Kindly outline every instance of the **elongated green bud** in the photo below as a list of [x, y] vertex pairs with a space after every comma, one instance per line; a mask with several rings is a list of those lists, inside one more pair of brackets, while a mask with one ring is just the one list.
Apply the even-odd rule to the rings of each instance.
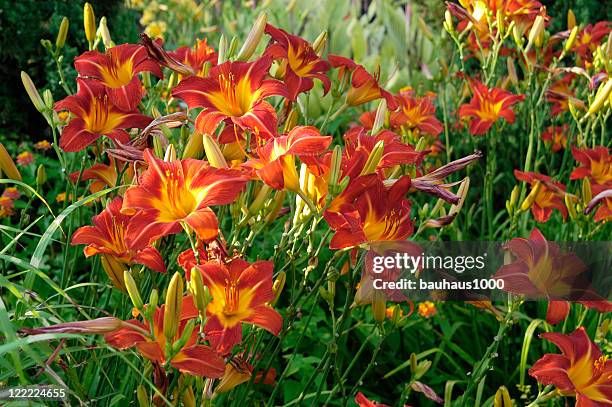
[[572, 30], [566, 42], [565, 43], [564, 48], [565, 52], [569, 52], [573, 46], [577, 36], [578, 31], [578, 27], [576, 25]]
[[218, 64], [221, 64], [227, 60], [227, 42], [226, 37], [222, 34], [221, 34], [219, 42], [218, 51]]
[[267, 22], [267, 16], [265, 13], [261, 13], [258, 17], [254, 24], [236, 58], [239, 61], [248, 61], [255, 51], [263, 36]]
[[41, 164], [40, 164], [37, 169], [36, 178], [36, 185], [39, 187], [43, 185], [46, 182], [47, 178], [45, 167]]
[[363, 169], [359, 175], [365, 175], [374, 173], [382, 158], [383, 153], [384, 149], [384, 144], [383, 140], [379, 140], [375, 145], [370, 154]]
[[274, 298], [271, 302], [270, 305], [275, 305], [280, 297], [281, 294], [283, 290], [286, 280], [286, 273], [282, 271], [281, 270], [278, 275], [273, 284], [273, 288]]
[[101, 18], [99, 26], [98, 31], [99, 34], [102, 39], [105, 49], [111, 48], [115, 45], [111, 38], [109, 30], [107, 24], [107, 20], [105, 16]]
[[252, 203], [249, 207], [249, 213], [251, 216], [256, 214], [262, 209], [270, 194], [272, 190], [272, 188], [266, 184], [263, 184], [254, 199]]
[[182, 304], [183, 282], [180, 273], [176, 272], [172, 278], [169, 284], [166, 296], [163, 323], [163, 331], [164, 335], [168, 341], [173, 341], [177, 333], [182, 309]]
[[495, 395], [494, 402], [494, 407], [512, 407], [513, 405], [508, 391], [506, 387], [501, 385]]
[[200, 313], [200, 314], [204, 315], [208, 304], [208, 294], [203, 284], [202, 276], [200, 271], [197, 267], [193, 267], [191, 270], [190, 280], [188, 288], [191, 293], [192, 293], [194, 304]]
[[208, 134], [204, 134], [202, 138], [204, 150], [208, 161], [210, 165], [216, 168], [228, 168], [228, 165], [219, 146], [215, 140]]
[[604, 105], [608, 98], [608, 97], [612, 92], [612, 79], [609, 79], [605, 84], [600, 86], [590, 107], [586, 115], [586, 117], [593, 115], [599, 112]]
[[44, 102], [39, 93], [37, 89], [29, 75], [25, 72], [21, 70], [21, 79], [25, 89], [32, 102], [34, 106], [39, 112], [43, 112], [46, 108]]
[[56, 40], [56, 48], [59, 49], [63, 48], [64, 45], [67, 37], [69, 26], [69, 21], [67, 17], [63, 17], [58, 34]]
[[380, 102], [376, 112], [376, 114], [371, 133], [372, 135], [376, 135], [384, 126], [388, 110], [386, 101], [383, 97]]
[[318, 56], [320, 57], [323, 53], [327, 45], [328, 39], [328, 34], [327, 30], [323, 30], [315, 40], [312, 45], [313, 49]]
[[129, 270], [125, 270], [123, 275], [124, 279], [124, 283], [126, 287], [129, 296], [135, 308], [141, 311], [144, 305], [142, 300], [137, 286], [135, 281], [132, 276], [131, 272]]

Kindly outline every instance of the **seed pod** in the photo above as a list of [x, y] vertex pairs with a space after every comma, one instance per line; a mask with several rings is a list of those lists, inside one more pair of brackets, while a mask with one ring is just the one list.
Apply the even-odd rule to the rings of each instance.
[[219, 146], [215, 140], [208, 134], [204, 134], [202, 138], [204, 150], [206, 154], [206, 157], [211, 166], [218, 168], [228, 168], [228, 165]]
[[134, 280], [130, 271], [125, 269], [123, 275], [125, 285], [129, 296], [135, 308], [142, 311], [144, 305], [142, 300], [137, 286]]
[[164, 335], [168, 341], [173, 341], [177, 333], [179, 324], [182, 305], [183, 282], [180, 273], [176, 271], [169, 284], [166, 296], [163, 323], [163, 331]]
[[240, 50], [236, 59], [239, 61], [248, 61], [255, 51], [264, 33], [267, 22], [267, 16], [265, 13], [261, 13], [258, 17], [249, 33], [245, 42]]
[[69, 21], [67, 17], [63, 17], [58, 34], [56, 40], [56, 47], [59, 51], [59, 49], [63, 48], [64, 45], [67, 37], [69, 26]]
[[96, 27], [95, 16], [92, 5], [87, 2], [84, 6], [84, 26], [86, 37], [89, 43], [93, 43], [95, 39], [96, 35]]

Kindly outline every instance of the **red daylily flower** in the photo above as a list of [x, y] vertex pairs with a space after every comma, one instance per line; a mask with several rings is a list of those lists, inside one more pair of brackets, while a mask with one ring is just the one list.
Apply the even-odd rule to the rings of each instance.
[[107, 93], [112, 104], [124, 111], [131, 111], [135, 109], [142, 98], [144, 91], [137, 74], [141, 72], [150, 72], [162, 79], [163, 74], [158, 64], [148, 56], [147, 51], [143, 46], [134, 44], [123, 44], [107, 49], [104, 54], [97, 51], [88, 51], [77, 57], [74, 62], [75, 68], [81, 77], [92, 78], [101, 82], [107, 89]]
[[249, 130], [261, 137], [266, 138], [274, 136], [277, 132], [277, 121], [276, 114], [271, 104], [263, 99], [275, 95], [288, 96], [284, 84], [276, 80], [270, 79], [263, 79], [267, 76], [272, 60], [268, 57], [263, 57], [254, 62], [227, 62], [212, 68], [207, 78], [193, 77], [184, 78], [173, 91], [173, 96], [185, 101], [189, 108], [203, 107], [205, 109], [196, 117], [196, 128], [204, 134], [213, 134], [221, 121], [228, 119], [236, 126]]
[[462, 118], [468, 118], [470, 123], [470, 133], [473, 135], [482, 135], [486, 134], [495, 122], [502, 118], [511, 124], [515, 122], [515, 115], [510, 107], [524, 99], [525, 95], [516, 95], [498, 88], [488, 88], [483, 84], [476, 80], [471, 80], [470, 85], [474, 94], [472, 100], [467, 104], [462, 105], [459, 110], [459, 116]]
[[567, 141], [567, 134], [569, 131], [569, 127], [566, 123], [562, 126], [550, 126], [545, 129], [541, 136], [544, 141], [548, 144], [550, 144], [553, 152], [557, 152], [566, 147]]
[[397, 109], [397, 104], [393, 97], [390, 93], [379, 86], [379, 79], [378, 74], [373, 76], [361, 65], [356, 64], [353, 60], [340, 56], [329, 54], [328, 60], [334, 68], [340, 68], [339, 77], [343, 78], [345, 74], [351, 73], [351, 86], [347, 94], [346, 103], [349, 106], [357, 106], [382, 98], [386, 100], [388, 108], [391, 110]]
[[563, 78], [553, 83], [546, 92], [546, 100], [552, 104], [551, 113], [554, 117], [565, 112], [569, 111], [569, 104], [570, 100], [577, 108], [585, 110], [585, 106], [584, 102], [576, 98], [574, 92], [571, 87], [572, 82], [575, 76], [574, 74], [564, 75]]
[[215, 261], [210, 261], [198, 267], [202, 273], [203, 282], [208, 288], [213, 299], [207, 306], [207, 313], [208, 319], [205, 330], [213, 347], [223, 354], [229, 353], [234, 346], [242, 340], [242, 323], [249, 323], [260, 327], [278, 336], [282, 326], [282, 316], [268, 304], [274, 297], [272, 289], [273, 263], [269, 261], [258, 261], [251, 264], [241, 259], [236, 258], [225, 264]]
[[[115, 158], [109, 155], [109, 164], [95, 164], [89, 168], [82, 171], [83, 172], [77, 171], [70, 174], [71, 181], [75, 183], [79, 180], [84, 181], [92, 180], [89, 190], [92, 193], [98, 192], [108, 187], [115, 187], [118, 183], [118, 176]], [[129, 164], [123, 173], [121, 184], [130, 184], [134, 176], [134, 168]], [[126, 163], [122, 163], [120, 167], [120, 168]]]
[[564, 220], [567, 216], [567, 208], [564, 202], [564, 196], [566, 188], [562, 183], [550, 180], [552, 179], [545, 175], [532, 172], [523, 172], [515, 169], [514, 174], [517, 179], [528, 183], [535, 189], [537, 183], [539, 188], [531, 209], [534, 218], [537, 222], [544, 223], [548, 221], [552, 213], [553, 209], [558, 209], [561, 213]]
[[591, 340], [582, 326], [569, 335], [553, 332], [540, 334], [541, 337], [552, 342], [560, 348], [562, 354], [546, 354], [535, 363], [529, 370], [529, 374], [545, 385], [554, 385], [563, 395], [576, 397], [576, 407], [602, 407], [612, 405], [612, 363]]
[[74, 152], [82, 150], [104, 135], [114, 140], [126, 143], [130, 140], [129, 134], [123, 129], [136, 128], [144, 128], [153, 120], [149, 117], [141, 114], [136, 110], [128, 112], [121, 110], [112, 103], [102, 83], [97, 80], [77, 78], [78, 92], [74, 95], [69, 96], [55, 104], [54, 109], [58, 111], [66, 110], [75, 115], [63, 129], [60, 140], [60, 147], [67, 152]]
[[386, 188], [377, 174], [371, 174], [353, 179], [347, 187], [330, 205], [324, 216], [331, 228], [336, 232], [330, 242], [330, 249], [339, 249], [358, 246], [363, 244], [384, 241], [395, 241], [404, 240], [413, 233], [413, 225], [410, 219], [410, 203], [404, 196], [410, 187], [410, 177], [401, 177], [391, 188]]
[[442, 125], [435, 115], [435, 109], [431, 97], [415, 98], [413, 90], [401, 91], [396, 98], [399, 108], [397, 112], [391, 113], [390, 123], [392, 127], [406, 128], [412, 130], [417, 129], [421, 132], [435, 136], [439, 135], [443, 129]]
[[[590, 179], [591, 189], [594, 196], [602, 194], [606, 191], [612, 190], [612, 157], [609, 153], [609, 149], [603, 146], [598, 146], [593, 149], [583, 148], [585, 149], [572, 148], [572, 153], [574, 157], [581, 165], [572, 172], [570, 176], [572, 180], [587, 178]], [[598, 208], [594, 218], [596, 222], [604, 220], [612, 220], [612, 198], [608, 197], [604, 197], [600, 200], [603, 204]]]
[[517, 258], [513, 262], [505, 265], [500, 268], [494, 277], [504, 280], [507, 291], [533, 298], [545, 298], [549, 300], [546, 319], [551, 324], [557, 324], [566, 318], [569, 312], [569, 302], [563, 298], [575, 300], [586, 306], [601, 312], [612, 312], [612, 303], [603, 299], [589, 289], [589, 283], [585, 276], [588, 270], [585, 264], [573, 253], [564, 253], [556, 243], [547, 241], [538, 229], [534, 227], [528, 239], [514, 238], [503, 247], [508, 250]]
[[[164, 315], [165, 304], [155, 310], [153, 317], [153, 326], [151, 327], [148, 321], [142, 322], [135, 319], [126, 321], [129, 325], [112, 332], [105, 334], [104, 338], [109, 345], [121, 350], [135, 347], [141, 355], [150, 360], [162, 364], [168, 363], [179, 371], [193, 375], [214, 378], [219, 378], [223, 376], [225, 369], [225, 363], [222, 357], [220, 356], [208, 346], [197, 343], [198, 337], [198, 326], [194, 329], [192, 334], [182, 348], [170, 358], [166, 353], [166, 339], [163, 333]], [[178, 331], [174, 341], [178, 340], [182, 335], [188, 321], [198, 317], [199, 314], [190, 295], [182, 298], [182, 305]], [[146, 336], [145, 332], [152, 332], [154, 337]]]
[[213, 168], [205, 161], [188, 159], [165, 162], [155, 157], [150, 149], [145, 149], [144, 158], [149, 166], [140, 178], [138, 186], [131, 187], [126, 191], [122, 211], [124, 213], [136, 213], [128, 229], [128, 239], [133, 242], [142, 242], [147, 243], [166, 235], [180, 232], [182, 222], [190, 226], [201, 240], [210, 241], [218, 235], [218, 219], [209, 206], [229, 204], [234, 201], [250, 177], [238, 170]]
[[387, 404], [379, 403], [375, 401], [369, 400], [363, 393], [359, 392], [358, 392], [355, 397], [355, 403], [360, 407], [389, 407]]
[[582, 60], [587, 61], [592, 61], [593, 57], [593, 53], [600, 45], [603, 39], [611, 32], [610, 23], [609, 21], [601, 21], [595, 24], [588, 24], [579, 32], [571, 49], [579, 55]]
[[93, 226], [85, 226], [80, 228], [72, 235], [71, 245], [82, 244], [87, 245], [84, 250], [85, 256], [101, 255], [103, 259], [102, 265], [116, 287], [123, 289], [123, 270], [134, 264], [142, 264], [153, 270], [164, 273], [166, 269], [161, 256], [157, 249], [147, 244], [135, 244], [126, 237], [127, 231], [135, 218], [121, 213], [123, 201], [120, 196], [109, 203], [106, 209], [92, 218]]
[[184, 64], [191, 67], [197, 74], [197, 76], [203, 77], [204, 75], [203, 68], [205, 63], [208, 62], [213, 66], [217, 66], [218, 57], [218, 53], [211, 47], [207, 43], [207, 39], [198, 39], [193, 47], [185, 46], [177, 48], [174, 52], [167, 52], [171, 57]]
[[328, 93], [331, 83], [326, 74], [329, 69], [329, 64], [318, 56], [310, 44], [302, 38], [289, 34], [283, 30], [268, 24], [265, 29], [266, 33], [271, 36], [274, 42], [265, 49], [264, 56], [269, 56], [275, 59], [280, 59], [283, 61], [280, 69], [283, 74], [283, 79], [287, 87], [290, 100], [295, 101], [299, 93], [306, 92], [313, 88], [314, 83], [313, 78], [317, 78], [323, 83], [324, 93]]
[[325, 152], [333, 138], [329, 136], [322, 136], [316, 128], [311, 126], [297, 126], [286, 135], [271, 139], [264, 145], [257, 148], [258, 158], [250, 160], [245, 165], [254, 169], [257, 175], [261, 180], [275, 189], [297, 191], [299, 190], [299, 180], [295, 163], [295, 157], [306, 157], [319, 155]]

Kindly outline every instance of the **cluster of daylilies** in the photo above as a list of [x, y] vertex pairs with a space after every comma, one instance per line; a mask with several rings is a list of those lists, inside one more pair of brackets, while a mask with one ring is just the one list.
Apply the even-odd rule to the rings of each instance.
[[[612, 219], [612, 165], [606, 129], [612, 98], [612, 41], [609, 22], [579, 27], [570, 14], [568, 31], [549, 36], [545, 28], [550, 18], [538, 1], [463, 0], [449, 4], [444, 26], [460, 51], [461, 64], [474, 58], [482, 67], [480, 78], [457, 75], [464, 82], [465, 102], [457, 106], [453, 129], [436, 117], [436, 95], [404, 87], [394, 94], [384, 89], [379, 77], [351, 59], [325, 53], [327, 37], [323, 34], [312, 43], [268, 23], [262, 14], [239, 51], [222, 41], [216, 50], [203, 38], [173, 51], [143, 33], [141, 44], [114, 44], [103, 19], [97, 27], [90, 4], [85, 5], [85, 30], [90, 49], [73, 60], [78, 75], [76, 92], [55, 103], [47, 91], [42, 98], [25, 72], [23, 81], [32, 101], [59, 136], [53, 145], [66, 171], [66, 155], [78, 153], [96, 162], [68, 175], [74, 192], [84, 181], [103, 207], [88, 225], [78, 228], [71, 237], [72, 245], [84, 245], [84, 255], [98, 260], [114, 287], [131, 298], [134, 319], [107, 317], [24, 330], [28, 333], [102, 333], [107, 344], [119, 350], [134, 348], [143, 358], [157, 390], [151, 395], [141, 386], [137, 395], [140, 402], [162, 404], [174, 399], [193, 406], [200, 397], [208, 400], [245, 382], [274, 384], [276, 373], [270, 365], [256, 372], [254, 366], [261, 357], [253, 343], [260, 328], [277, 336], [283, 331], [283, 316], [275, 309], [288, 276], [273, 260], [246, 261], [247, 252], [255, 238], [281, 221], [287, 224], [277, 247], [283, 262], [298, 259], [297, 247], [308, 253], [306, 274], [316, 271], [321, 246], [328, 245], [334, 261], [347, 252], [342, 274], [361, 265], [357, 257], [374, 243], [404, 241], [428, 228], [446, 228], [456, 219], [468, 194], [470, 178], [451, 181], [470, 164], [484, 158], [480, 150], [441, 165], [444, 150], [451, 155], [441, 136], [463, 131], [486, 140], [484, 200], [493, 201], [494, 149], [523, 104], [551, 103], [553, 115], [542, 134], [534, 133], [544, 122], [532, 113], [526, 158], [517, 157], [515, 175], [518, 183], [506, 205], [512, 234], [531, 210], [535, 222], [548, 223], [555, 210], [580, 222], [604, 225]], [[610, 405], [612, 398], [612, 364], [580, 326], [570, 335], [552, 332], [541, 335], [558, 346], [563, 354], [545, 354], [528, 372], [546, 387], [533, 403], [561, 395], [575, 396], [579, 407]], [[533, 273], [553, 273], [576, 266], [535, 228], [528, 239], [513, 239], [505, 247], [517, 260], [500, 270], [498, 277], [521, 287], [514, 295], [533, 295]], [[386, 298], [358, 293], [355, 304], [371, 304], [375, 320], [397, 319], [401, 308], [386, 309]], [[339, 137], [328, 136], [329, 124], [345, 112], [377, 102], [376, 110], [361, 109], [359, 119]], [[554, 173], [543, 174], [542, 154], [562, 155], [562, 165], [570, 169], [572, 156], [576, 163], [566, 183]], [[322, 120], [309, 119], [304, 98], [331, 94], [335, 100]], [[419, 224], [413, 216], [414, 194], [436, 198], [436, 205]], [[550, 300], [547, 315], [549, 324], [558, 324], [569, 314], [569, 302]], [[20, 195], [11, 187], [0, 197], [0, 217], [13, 215], [10, 202]], [[415, 380], [411, 387], [434, 401], [441, 400], [429, 387]], [[417, 313], [428, 318], [437, 313], [433, 302], [420, 303]], [[508, 391], [503, 387], [495, 397], [495, 406], [510, 406]], [[610, 302], [584, 301], [584, 306], [610, 313]], [[332, 305], [337, 274], [321, 293]], [[354, 400], [359, 406], [383, 406], [358, 393]], [[485, 232], [492, 239], [493, 216], [487, 207]], [[66, 38], [67, 19], [55, 45], [59, 53]], [[505, 76], [496, 74], [502, 55], [508, 63]], [[576, 90], [586, 83], [590, 87], [588, 100]], [[18, 174], [3, 157], [6, 175]], [[313, 243], [317, 227], [323, 234], [320, 244]], [[154, 274], [176, 270], [169, 280]], [[560, 64], [572, 56], [576, 64], [569, 67]], [[570, 181], [579, 192], [570, 194]], [[561, 118], [572, 118], [572, 128]], [[153, 288], [144, 281], [161, 282]]]

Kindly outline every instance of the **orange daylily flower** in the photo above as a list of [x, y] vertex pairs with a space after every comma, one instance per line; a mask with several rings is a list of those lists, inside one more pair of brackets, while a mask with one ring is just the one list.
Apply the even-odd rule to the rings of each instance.
[[600, 407], [609, 406], [612, 399], [612, 363], [591, 340], [582, 326], [569, 335], [553, 332], [541, 333], [540, 337], [548, 340], [558, 346], [563, 354], [546, 354], [535, 363], [529, 370], [529, 374], [545, 385], [554, 385], [563, 395], [576, 397], [576, 407]]
[[203, 282], [208, 288], [213, 299], [207, 306], [207, 313], [208, 319], [205, 330], [213, 347], [222, 354], [227, 354], [242, 338], [242, 323], [249, 323], [260, 327], [278, 336], [282, 326], [282, 316], [267, 303], [274, 299], [274, 294], [272, 289], [273, 273], [273, 263], [269, 261], [258, 261], [251, 264], [237, 257], [225, 264], [215, 261], [210, 261], [198, 267], [202, 273]]
[[264, 145], [257, 148], [258, 157], [249, 161], [245, 165], [254, 169], [257, 175], [261, 180], [275, 189], [297, 191], [299, 190], [299, 180], [295, 163], [295, 157], [310, 157], [323, 154], [333, 139], [329, 136], [322, 136], [316, 128], [311, 126], [297, 126], [286, 135], [271, 139]]
[[75, 68], [81, 77], [97, 79], [106, 87], [108, 96], [112, 104], [123, 111], [131, 111], [135, 109], [142, 98], [144, 92], [137, 73], [144, 72], [150, 72], [161, 78], [163, 74], [158, 64], [152, 59], [148, 57], [147, 51], [144, 46], [133, 44], [123, 44], [107, 49], [104, 54], [97, 51], [88, 51], [75, 58]]
[[402, 177], [389, 188], [385, 187], [378, 174], [371, 174], [353, 179], [347, 187], [330, 205], [324, 216], [331, 228], [336, 232], [330, 242], [330, 249], [339, 249], [359, 246], [363, 244], [384, 241], [395, 241], [404, 240], [413, 233], [413, 225], [410, 219], [410, 203], [404, 196], [410, 187], [410, 177]]
[[525, 95], [516, 95], [498, 88], [488, 88], [483, 84], [476, 80], [471, 80], [470, 85], [474, 94], [472, 100], [468, 103], [461, 106], [459, 110], [459, 116], [462, 118], [468, 118], [470, 123], [470, 133], [473, 135], [485, 135], [495, 122], [502, 118], [511, 124], [515, 122], [515, 115], [510, 107], [524, 99]]
[[[109, 164], [95, 164], [89, 168], [82, 171], [83, 172], [77, 171], [70, 174], [71, 181], [75, 183], [79, 180], [79, 175], [81, 181], [85, 181], [92, 180], [89, 189], [91, 193], [96, 193], [108, 187], [114, 187], [118, 184], [121, 184], [117, 181], [118, 176], [115, 158], [109, 155]], [[122, 183], [129, 184], [132, 180], [134, 176], [134, 168], [129, 164], [123, 173]], [[124, 163], [119, 166], [121, 172]]]
[[381, 403], [368, 399], [362, 392], [358, 392], [356, 395], [354, 400], [356, 404], [360, 407], [390, 407], [386, 404]]
[[569, 127], [566, 123], [562, 126], [550, 126], [545, 129], [541, 136], [542, 140], [551, 145], [552, 152], [557, 152], [566, 147], [567, 141], [567, 134], [569, 131]]
[[548, 241], [538, 229], [534, 227], [528, 239], [514, 238], [503, 247], [515, 256], [514, 261], [501, 267], [493, 277], [503, 280], [507, 291], [534, 299], [547, 298], [549, 302], [546, 317], [547, 323], [556, 324], [564, 320], [569, 313], [570, 305], [565, 299], [578, 301], [585, 306], [601, 312], [612, 312], [612, 302], [603, 299], [589, 289], [589, 284], [585, 276], [588, 271], [587, 267], [575, 253], [563, 252], [556, 243]]
[[218, 219], [209, 206], [229, 204], [235, 200], [250, 177], [238, 170], [213, 168], [205, 161], [188, 159], [165, 162], [155, 157], [150, 149], [145, 149], [144, 158], [149, 167], [141, 176], [139, 185], [129, 188], [125, 193], [122, 213], [136, 214], [128, 229], [128, 240], [134, 243], [146, 244], [163, 236], [180, 232], [182, 222], [190, 226], [201, 240], [210, 241], [218, 235]]
[[349, 106], [357, 106], [382, 98], [386, 100], [389, 110], [393, 110], [397, 109], [397, 104], [391, 93], [385, 90], [380, 87], [378, 74], [373, 76], [361, 65], [356, 64], [353, 60], [340, 56], [330, 54], [328, 57], [330, 64], [335, 68], [340, 68], [339, 77], [343, 78], [345, 74], [351, 73], [351, 86], [347, 94], [346, 103]]
[[[603, 146], [598, 146], [593, 149], [583, 148], [585, 149], [572, 148], [572, 153], [575, 160], [579, 162], [581, 166], [575, 169], [570, 176], [572, 180], [588, 178], [590, 181], [593, 197], [602, 194], [606, 191], [612, 190], [612, 157], [609, 153], [609, 149]], [[602, 199], [603, 205], [599, 206], [594, 218], [596, 222], [604, 220], [612, 220], [612, 198], [602, 195]]]
[[563, 113], [569, 111], [569, 104], [570, 102], [580, 109], [585, 109], [585, 103], [575, 97], [575, 93], [571, 87], [572, 82], [575, 76], [574, 74], [569, 74], [552, 83], [546, 93], [546, 98], [548, 102], [552, 104], [551, 111], [551, 115], [556, 116]]
[[610, 21], [601, 21], [595, 24], [588, 24], [581, 30], [580, 30], [572, 47], [571, 50], [577, 53], [583, 61], [592, 61], [594, 52], [600, 45], [602, 41], [611, 31]]
[[289, 34], [283, 30], [268, 24], [265, 29], [266, 33], [271, 36], [274, 42], [266, 48], [264, 54], [276, 59], [280, 59], [283, 61], [280, 69], [284, 75], [283, 79], [287, 87], [290, 100], [295, 101], [299, 93], [310, 91], [314, 85], [313, 77], [319, 79], [323, 84], [325, 95], [329, 90], [331, 83], [326, 74], [330, 67], [328, 63], [319, 57], [309, 43], [300, 37]]
[[167, 52], [171, 57], [184, 64], [191, 67], [195, 71], [197, 76], [203, 77], [204, 75], [203, 69], [206, 62], [209, 62], [211, 66], [217, 66], [218, 54], [215, 49], [209, 46], [206, 39], [198, 39], [193, 47], [184, 46], [178, 48], [173, 52]]
[[164, 273], [166, 269], [160, 253], [153, 247], [147, 244], [135, 244], [126, 238], [128, 229], [135, 218], [121, 213], [123, 201], [120, 196], [109, 203], [106, 209], [92, 218], [93, 226], [84, 226], [80, 228], [72, 235], [71, 245], [82, 244], [88, 245], [84, 248], [85, 256], [101, 255], [103, 259], [102, 263], [105, 270], [117, 288], [124, 289], [123, 272], [126, 268], [134, 264], [142, 264], [153, 270]]
[[552, 179], [545, 175], [532, 172], [523, 172], [515, 169], [514, 174], [517, 180], [527, 182], [534, 188], [538, 182], [540, 184], [540, 188], [531, 207], [531, 211], [534, 217], [537, 222], [544, 223], [548, 221], [552, 213], [552, 209], [558, 209], [561, 213], [564, 220], [567, 216], [567, 208], [564, 202], [564, 198], [566, 187], [562, 183], [550, 180]]
[[283, 83], [272, 79], [266, 79], [272, 60], [268, 57], [263, 57], [254, 62], [226, 62], [211, 69], [208, 78], [189, 77], [182, 80], [172, 93], [174, 97], [181, 99], [191, 108], [204, 107], [196, 119], [196, 128], [203, 134], [214, 134], [220, 122], [228, 119], [237, 127], [249, 130], [261, 137], [266, 138], [274, 136], [277, 132], [277, 119], [273, 106], [264, 99], [274, 95], [287, 96], [287, 92]]
[[[163, 330], [165, 305], [156, 308], [152, 318], [153, 326], [151, 327], [148, 321], [141, 322], [135, 319], [126, 321], [127, 325], [119, 329], [104, 335], [105, 340], [109, 345], [121, 350], [135, 347], [141, 355], [150, 360], [162, 364], [169, 364], [183, 373], [211, 378], [219, 378], [223, 376], [225, 368], [224, 359], [208, 346], [198, 343], [198, 326], [194, 329], [184, 346], [173, 355], [167, 355], [166, 339]], [[199, 313], [194, 304], [191, 296], [183, 297], [178, 331], [174, 341], [178, 340], [182, 335], [188, 321], [198, 317]], [[153, 332], [153, 338], [145, 334], [145, 332]]]
[[345, 147], [343, 155], [342, 170], [342, 177], [347, 176], [354, 178], [360, 175], [368, 159], [376, 144], [381, 140], [384, 144], [381, 159], [376, 168], [377, 171], [394, 167], [401, 164], [419, 164], [428, 152], [424, 151], [419, 152], [415, 150], [413, 146], [403, 143], [398, 135], [388, 130], [383, 130], [374, 135], [368, 135], [364, 127], [353, 127], [344, 135]]
[[129, 134], [123, 129], [136, 128], [144, 128], [153, 120], [149, 117], [141, 114], [136, 110], [127, 112], [120, 109], [112, 103], [106, 92], [104, 85], [98, 81], [90, 79], [77, 78], [78, 92], [74, 95], [69, 96], [55, 104], [54, 109], [58, 111], [66, 110], [75, 115], [63, 129], [60, 140], [60, 147], [67, 152], [74, 152], [82, 150], [104, 135], [112, 139], [126, 144], [130, 139]]
[[410, 130], [417, 129], [421, 132], [435, 136], [439, 135], [443, 129], [442, 125], [435, 115], [435, 109], [431, 97], [415, 98], [413, 90], [403, 90], [395, 97], [400, 109], [396, 112], [392, 112], [390, 120], [392, 128], [405, 128]]

